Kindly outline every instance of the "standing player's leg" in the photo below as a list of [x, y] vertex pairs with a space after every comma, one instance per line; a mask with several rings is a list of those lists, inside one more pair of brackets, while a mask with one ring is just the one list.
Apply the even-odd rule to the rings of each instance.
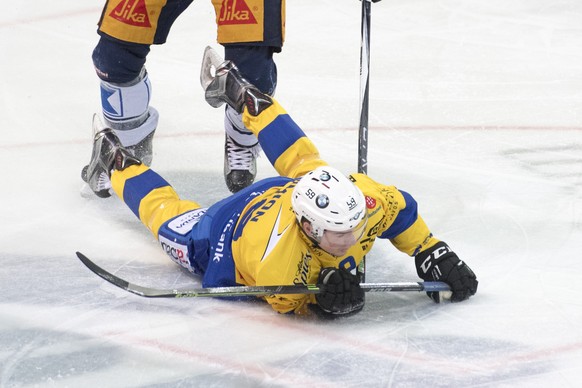
[[[218, 29], [218, 42], [225, 47], [225, 59], [233, 61], [239, 69], [242, 75], [261, 91], [269, 95], [273, 95], [277, 84], [277, 69], [273, 58], [273, 54], [281, 51], [284, 39], [285, 7], [285, 0], [240, 0], [236, 2], [213, 0], [216, 12], [216, 17]], [[227, 106], [225, 112], [225, 144], [224, 167], [225, 182], [231, 192], [236, 192], [249, 185], [254, 181], [256, 174], [256, 158], [260, 152], [260, 146], [256, 137], [243, 125], [241, 114]]]
[[[193, 0], [146, 0], [129, 9], [125, 8], [126, 2], [108, 1], [105, 6], [99, 24], [98, 32], [100, 39], [93, 52], [92, 58], [97, 75], [100, 79], [101, 99], [101, 112], [93, 116], [93, 136], [107, 128], [111, 128], [124, 146], [132, 155], [136, 156], [147, 165], [151, 164], [153, 151], [152, 140], [158, 123], [159, 113], [150, 105], [151, 93], [151, 84], [145, 66], [146, 58], [150, 50], [150, 44], [164, 44], [173, 23], [180, 14], [191, 4]], [[111, 184], [108, 176], [99, 169], [95, 170], [89, 163], [82, 171], [82, 178], [97, 195], [103, 197], [109, 196]]]

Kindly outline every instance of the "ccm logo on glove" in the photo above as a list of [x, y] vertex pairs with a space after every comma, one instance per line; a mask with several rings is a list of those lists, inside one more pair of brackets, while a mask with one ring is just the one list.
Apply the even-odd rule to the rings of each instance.
[[[453, 302], [459, 302], [464, 300], [475, 294], [478, 286], [478, 282], [474, 273], [466, 263], [460, 260], [447, 244], [441, 241], [431, 248], [416, 255], [415, 260], [418, 276], [426, 281], [441, 281], [447, 283], [451, 288], [452, 295], [450, 299]], [[439, 304], [442, 295], [438, 292], [427, 292], [429, 297]]]
[[[447, 245], [443, 245], [433, 250], [425, 260], [420, 264], [420, 268], [425, 275], [434, 263], [440, 258], [447, 253], [451, 252], [451, 249]], [[433, 275], [434, 279], [439, 279], [441, 275], [440, 270], [437, 265], [433, 270]]]

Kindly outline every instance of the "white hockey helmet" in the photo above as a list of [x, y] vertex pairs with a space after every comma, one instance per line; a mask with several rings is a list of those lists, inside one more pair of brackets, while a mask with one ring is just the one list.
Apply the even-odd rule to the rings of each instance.
[[362, 235], [367, 221], [367, 216], [365, 200], [363, 193], [354, 183], [337, 169], [327, 166], [322, 166], [304, 175], [293, 189], [292, 200], [293, 209], [299, 222], [304, 218], [312, 224], [312, 238], [319, 242], [325, 230], [340, 232], [353, 231], [358, 234], [357, 239]]

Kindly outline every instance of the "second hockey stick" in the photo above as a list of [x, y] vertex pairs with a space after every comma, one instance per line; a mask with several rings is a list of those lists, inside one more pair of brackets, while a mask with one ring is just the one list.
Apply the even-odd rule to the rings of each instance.
[[[370, 38], [371, 16], [371, 0], [361, 0], [362, 4], [361, 15], [361, 36], [360, 59], [360, 112], [358, 138], [358, 173], [367, 174], [368, 136], [369, 106], [369, 84], [370, 62]], [[358, 275], [361, 282], [365, 282], [365, 256], [357, 268]]]

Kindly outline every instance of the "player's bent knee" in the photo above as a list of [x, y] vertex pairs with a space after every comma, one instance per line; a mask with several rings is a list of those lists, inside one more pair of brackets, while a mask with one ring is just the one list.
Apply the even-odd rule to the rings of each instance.
[[127, 43], [110, 39], [102, 36], [92, 54], [93, 63], [98, 76], [101, 79], [108, 82], [121, 84], [130, 82], [139, 77], [150, 49], [150, 46], [145, 44]]

